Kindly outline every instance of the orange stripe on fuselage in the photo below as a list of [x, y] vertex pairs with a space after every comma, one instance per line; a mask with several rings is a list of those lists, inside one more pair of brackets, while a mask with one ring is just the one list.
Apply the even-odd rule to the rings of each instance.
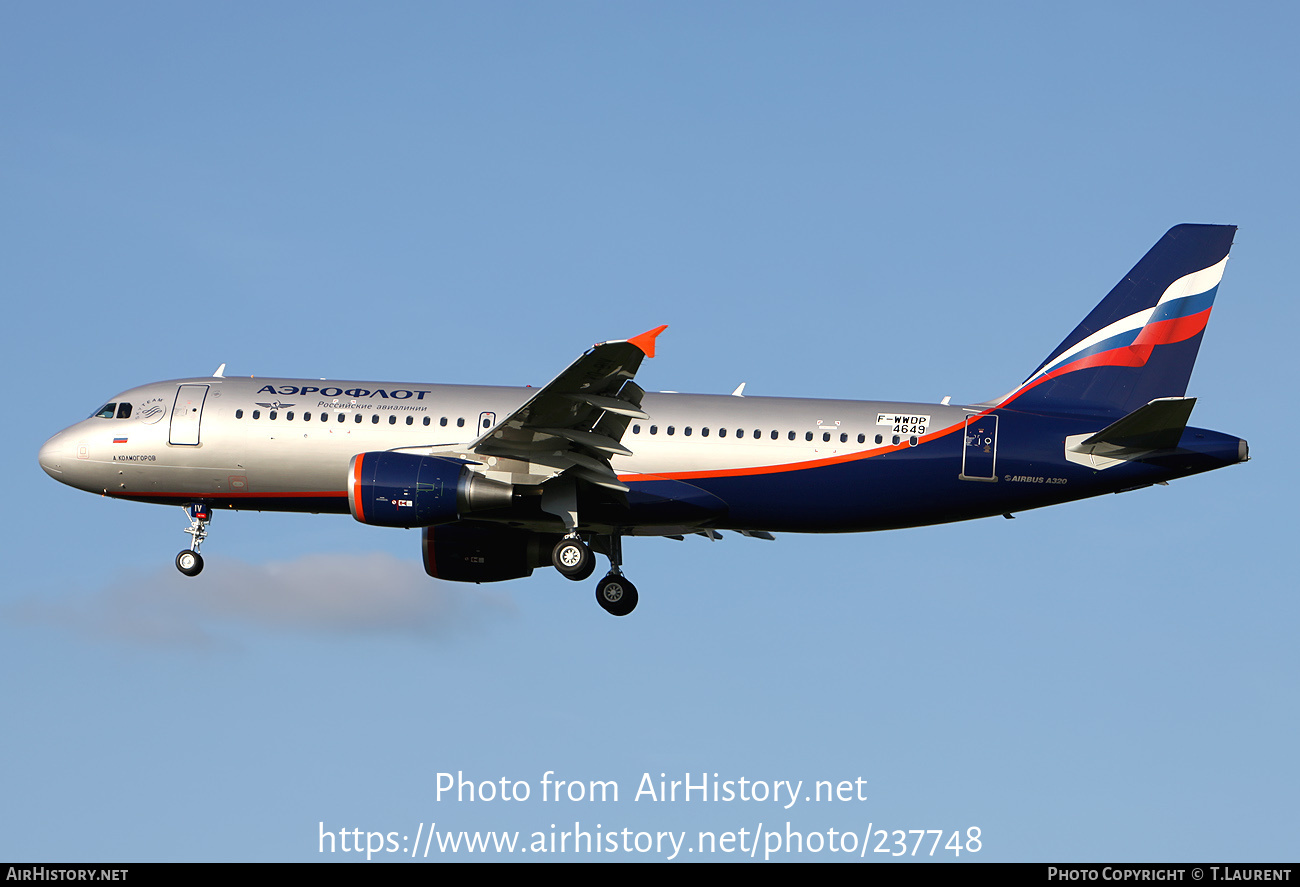
[[240, 492], [221, 492], [197, 493], [193, 491], [130, 491], [108, 492], [109, 496], [122, 498], [139, 496], [154, 497], [188, 497], [195, 501], [203, 501], [209, 499], [233, 499], [280, 498], [347, 498], [347, 491], [337, 490], [338, 491]]
[[[799, 462], [741, 468], [720, 469], [714, 470], [619, 474], [619, 481], [651, 481], [665, 479], [680, 480], [750, 476], [797, 471], [857, 461], [912, 448], [909, 443], [902, 442], [896, 445], [890, 445], [871, 450]], [[945, 436], [965, 427], [965, 421], [919, 437], [918, 446]], [[981, 416], [991, 412], [991, 408], [970, 417]]]

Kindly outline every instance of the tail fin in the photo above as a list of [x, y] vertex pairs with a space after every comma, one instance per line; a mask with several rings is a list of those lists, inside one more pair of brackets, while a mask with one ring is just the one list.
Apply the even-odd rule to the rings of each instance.
[[998, 405], [1030, 410], [1127, 414], [1158, 398], [1184, 396], [1237, 227], [1233, 226], [1183, 224], [1170, 229], [1105, 298], [1019, 387], [999, 401]]

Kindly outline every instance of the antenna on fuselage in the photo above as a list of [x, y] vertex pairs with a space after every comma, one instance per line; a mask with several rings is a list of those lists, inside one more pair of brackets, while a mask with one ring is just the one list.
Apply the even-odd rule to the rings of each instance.
[[224, 378], [224, 371], [226, 367], [226, 363], [222, 363], [214, 372], [213, 375], [214, 378]]

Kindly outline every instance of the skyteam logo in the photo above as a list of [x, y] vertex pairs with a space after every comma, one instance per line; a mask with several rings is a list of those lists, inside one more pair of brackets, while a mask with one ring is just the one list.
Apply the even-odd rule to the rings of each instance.
[[136, 414], [141, 423], [147, 425], [151, 425], [157, 423], [165, 414], [166, 408], [162, 398], [155, 398], [142, 402]]

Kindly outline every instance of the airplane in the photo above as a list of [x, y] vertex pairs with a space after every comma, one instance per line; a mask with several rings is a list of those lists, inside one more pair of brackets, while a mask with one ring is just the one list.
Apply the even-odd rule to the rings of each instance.
[[435, 579], [479, 583], [523, 578], [545, 565], [578, 582], [594, 573], [596, 552], [608, 558], [610, 570], [595, 588], [598, 604], [614, 616], [632, 613], [640, 594], [622, 572], [623, 536], [716, 537], [722, 529], [765, 540], [775, 534], [875, 531], [990, 517], [1157, 484], [1249, 460], [1245, 439], [1186, 425], [1195, 402], [1185, 392], [1236, 231], [1235, 225], [1178, 225], [1169, 231], [1019, 386], [999, 398], [971, 405], [932, 404], [745, 396], [742, 386], [730, 395], [646, 393], [633, 379], [665, 328], [595, 345], [541, 389], [224, 376], [224, 363], [212, 376], [153, 383], [116, 394], [91, 416], [49, 438], [38, 454], [42, 469], [65, 485], [115, 498], [184, 507], [192, 543], [174, 561], [183, 574], [196, 577], [204, 567], [200, 551], [215, 509], [349, 514], [366, 525], [421, 529], [424, 569]]

